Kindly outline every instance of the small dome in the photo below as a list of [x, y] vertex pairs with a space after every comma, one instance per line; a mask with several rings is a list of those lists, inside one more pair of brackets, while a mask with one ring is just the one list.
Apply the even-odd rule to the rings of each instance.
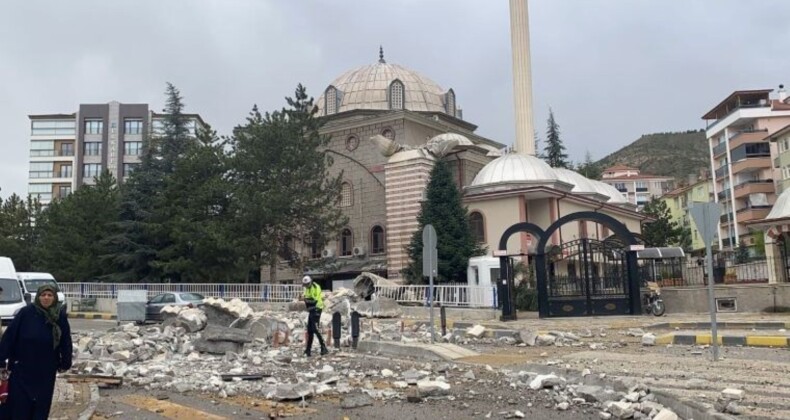
[[590, 180], [596, 188], [600, 194], [604, 195], [609, 197], [608, 203], [623, 204], [628, 204], [627, 198], [623, 197], [622, 193], [612, 186], [608, 184], [598, 181]]
[[[397, 80], [402, 83], [403, 90], [400, 98], [402, 108], [413, 111], [434, 112], [447, 113], [447, 97], [449, 91], [443, 90], [438, 84], [414, 71], [396, 64], [390, 64], [381, 59], [379, 62], [350, 70], [344, 73], [333, 81], [324, 91], [315, 104], [319, 107], [319, 115], [326, 115], [325, 110], [326, 105], [325, 97], [329, 88], [333, 87], [338, 91], [330, 96], [337, 100], [337, 109], [329, 113], [337, 113], [359, 109], [386, 110], [392, 109], [390, 105], [389, 89], [392, 83]], [[453, 92], [451, 105], [455, 108]]]
[[574, 171], [563, 168], [554, 168], [554, 170], [560, 180], [574, 186], [571, 192], [581, 194], [593, 194], [600, 193], [591, 180]]
[[466, 137], [460, 134], [452, 133], [444, 133], [433, 137], [426, 143], [429, 145], [438, 143], [443, 141], [450, 140], [458, 140], [458, 146], [472, 146], [475, 144]]
[[768, 215], [766, 216], [766, 220], [771, 219], [777, 219], [790, 217], [790, 189], [787, 189], [778, 196], [776, 201]]
[[498, 158], [490, 162], [480, 170], [472, 182], [470, 186], [479, 186], [491, 184], [506, 183], [554, 183], [559, 181], [557, 174], [549, 165], [542, 160], [536, 157], [513, 153], [509, 153]]

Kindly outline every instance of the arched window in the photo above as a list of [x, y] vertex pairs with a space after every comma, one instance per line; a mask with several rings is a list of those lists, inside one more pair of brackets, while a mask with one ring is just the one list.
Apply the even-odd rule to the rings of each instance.
[[351, 207], [353, 204], [353, 192], [351, 184], [348, 182], [343, 182], [341, 185], [341, 198], [340, 207]]
[[472, 212], [469, 216], [469, 225], [473, 236], [478, 243], [485, 243], [485, 226], [483, 217], [481, 213], [477, 212]]
[[340, 256], [351, 256], [353, 252], [353, 234], [349, 228], [344, 228], [341, 233], [340, 244]]
[[390, 92], [390, 109], [397, 110], [404, 109], [404, 87], [403, 83], [399, 80], [394, 80], [390, 85], [389, 94]]
[[454, 116], [456, 116], [456, 98], [453, 90], [451, 89], [447, 92], [446, 97], [446, 111], [449, 115]]
[[333, 86], [329, 86], [325, 92], [325, 115], [331, 115], [337, 113], [337, 89]]
[[314, 233], [305, 237], [305, 242], [309, 250], [310, 258], [313, 259], [318, 259], [322, 257], [323, 245], [320, 236], [316, 233]]
[[381, 254], [385, 253], [385, 235], [384, 230], [381, 226], [375, 225], [371, 230], [371, 236], [370, 238], [371, 242], [370, 246], [370, 250], [371, 255]]

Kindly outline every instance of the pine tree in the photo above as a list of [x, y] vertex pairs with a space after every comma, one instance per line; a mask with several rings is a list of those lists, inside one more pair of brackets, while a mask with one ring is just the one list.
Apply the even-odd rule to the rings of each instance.
[[651, 201], [646, 204], [642, 212], [654, 218], [654, 221], [644, 223], [642, 226], [642, 235], [646, 243], [650, 246], [655, 247], [680, 246], [683, 239], [683, 227], [679, 225], [676, 221], [672, 220], [667, 203], [655, 196]]
[[231, 153], [229, 179], [233, 184], [231, 205], [238, 247], [242, 250], [249, 277], [258, 279], [260, 267], [269, 265], [273, 277], [276, 273], [276, 267], [285, 251], [291, 249], [294, 241], [302, 242], [307, 237], [314, 236], [321, 242], [334, 237], [347, 222], [339, 208], [342, 174], [333, 177], [328, 171], [333, 162], [326, 149], [330, 138], [319, 134], [322, 121], [316, 118], [316, 109], [301, 83], [296, 89], [294, 98], [287, 98], [288, 107], [281, 110], [262, 114], [255, 106], [244, 125], [236, 127], [229, 143]]
[[99, 256], [106, 253], [103, 246], [103, 239], [112, 234], [117, 222], [120, 200], [120, 194], [115, 180], [107, 169], [97, 177], [95, 185], [84, 185], [69, 196], [52, 202], [43, 212], [38, 224], [41, 232], [40, 244], [37, 251], [40, 270], [51, 273], [59, 280], [76, 282], [95, 281], [110, 273], [112, 269]]
[[569, 168], [568, 156], [565, 152], [566, 149], [560, 137], [559, 125], [556, 123], [553, 112], [550, 108], [550, 113], [547, 124], [548, 125], [546, 135], [547, 137], [544, 149], [544, 159], [551, 167], [558, 168]]
[[12, 193], [0, 206], [0, 255], [11, 258], [18, 271], [33, 271], [36, 265], [35, 252], [38, 242], [38, 229], [36, 223], [41, 211], [41, 206], [37, 199], [33, 200], [30, 196], [26, 199]]
[[427, 280], [422, 277], [422, 255], [423, 249], [422, 232], [425, 225], [432, 224], [437, 232], [438, 282], [465, 282], [469, 258], [484, 254], [486, 250], [476, 242], [469, 225], [468, 211], [462, 204], [460, 193], [445, 162], [437, 161], [432, 171], [426, 194], [426, 199], [422, 203], [418, 217], [419, 227], [415, 232], [407, 249], [410, 260], [408, 267], [404, 271], [405, 276], [411, 283], [423, 283]]
[[600, 166], [592, 160], [592, 155], [588, 150], [585, 155], [585, 159], [582, 163], [578, 165], [576, 171], [582, 175], [589, 179], [596, 180], [600, 180], [602, 175], [602, 170]]

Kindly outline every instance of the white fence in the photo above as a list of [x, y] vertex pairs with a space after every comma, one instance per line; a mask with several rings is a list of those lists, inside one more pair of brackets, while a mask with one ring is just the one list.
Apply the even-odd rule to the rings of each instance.
[[[237, 298], [249, 302], [266, 302], [283, 303], [301, 299], [303, 292], [302, 285], [282, 284], [231, 284], [131, 283], [60, 283], [61, 289], [68, 298], [103, 298], [116, 299], [118, 290], [146, 290], [149, 298], [165, 292], [197, 293], [210, 297], [229, 299]], [[498, 300], [495, 287], [456, 285], [434, 285], [434, 301], [441, 306], [479, 308], [496, 308]], [[403, 286], [383, 286], [375, 288], [378, 295], [390, 298], [404, 304], [427, 305], [429, 294], [429, 285], [405, 285]]]

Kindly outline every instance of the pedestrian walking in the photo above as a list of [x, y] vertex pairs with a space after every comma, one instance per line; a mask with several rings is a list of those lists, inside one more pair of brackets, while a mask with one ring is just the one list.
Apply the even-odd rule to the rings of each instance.
[[317, 283], [313, 282], [310, 276], [304, 276], [302, 280], [302, 284], [304, 288], [304, 300], [308, 311], [306, 348], [304, 355], [310, 358], [314, 336], [317, 337], [321, 348], [320, 352], [321, 356], [329, 353], [321, 334], [319, 330], [319, 326], [321, 314], [324, 307], [321, 288]]
[[66, 313], [58, 300], [57, 289], [51, 285], [44, 285], [38, 289], [34, 302], [19, 310], [0, 341], [0, 363], [6, 363], [10, 372], [8, 399], [0, 407], [0, 419], [27, 420], [44, 420], [48, 418], [53, 397], [57, 372], [64, 372], [71, 368], [73, 351], [70, 327]]

